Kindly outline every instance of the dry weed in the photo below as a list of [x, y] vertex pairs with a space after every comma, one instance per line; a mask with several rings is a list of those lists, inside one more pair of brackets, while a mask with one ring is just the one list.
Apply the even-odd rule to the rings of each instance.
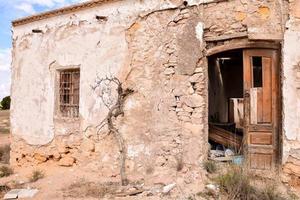
[[13, 175], [13, 171], [10, 167], [6, 166], [1, 166], [0, 169], [0, 179], [2, 177], [6, 177], [11, 175], [12, 173]]
[[268, 186], [262, 189], [261, 188], [257, 188], [251, 185], [250, 177], [249, 176], [242, 168], [234, 167], [233, 168], [223, 175], [221, 175], [217, 178], [217, 182], [219, 185], [222, 193], [226, 195], [228, 200], [281, 200], [285, 200], [285, 198], [281, 196], [281, 194], [277, 192], [277, 191], [275, 186]]
[[4, 163], [7, 164], [9, 163], [10, 155], [10, 145], [6, 145], [2, 147], [0, 147], [0, 163]]
[[39, 170], [34, 170], [31, 175], [29, 179], [31, 183], [32, 182], [35, 182], [40, 179], [44, 178], [44, 172]]
[[85, 180], [81, 180], [77, 182], [72, 184], [66, 189], [65, 190], [65, 195], [66, 197], [77, 198], [84, 198], [88, 197], [97, 198], [102, 198], [106, 196], [107, 195], [111, 195], [115, 194], [118, 188], [119, 188], [119, 184], [110, 182], [101, 184], [99, 183], [89, 182], [83, 181]]
[[213, 161], [207, 160], [209, 161], [204, 162], [203, 166], [204, 164], [204, 169], [209, 173], [215, 173], [217, 171], [217, 167], [215, 162]]

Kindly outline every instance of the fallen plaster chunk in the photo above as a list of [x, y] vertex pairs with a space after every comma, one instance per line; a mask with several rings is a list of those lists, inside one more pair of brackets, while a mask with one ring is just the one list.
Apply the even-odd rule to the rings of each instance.
[[34, 197], [37, 194], [38, 190], [36, 189], [14, 189], [5, 194], [4, 199], [6, 200], [11, 199], [15, 199], [30, 198]]
[[163, 187], [162, 193], [164, 194], [168, 194], [176, 185], [176, 183], [172, 183], [172, 184], [167, 185]]
[[206, 184], [206, 189], [215, 196], [219, 193], [219, 187], [216, 185], [212, 184], [208, 184], [207, 186]]

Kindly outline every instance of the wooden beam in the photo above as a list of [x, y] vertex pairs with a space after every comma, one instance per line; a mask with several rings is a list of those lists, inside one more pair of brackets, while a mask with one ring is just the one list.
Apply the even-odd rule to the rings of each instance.
[[241, 32], [243, 33], [238, 33], [226, 35], [217, 36], [213, 37], [207, 37], [203, 39], [207, 42], [214, 42], [226, 40], [240, 38], [247, 38], [248, 34], [247, 36], [247, 32]]
[[238, 150], [239, 150], [242, 144], [242, 136], [237, 135], [231, 132], [215, 126], [211, 124], [209, 126], [209, 139], [215, 142], [223, 145], [227, 147], [232, 147]]
[[245, 48], [249, 49], [253, 48], [258, 49], [280, 49], [280, 43], [272, 42], [265, 42], [259, 41], [261, 42], [247, 41], [233, 41], [226, 44], [218, 46], [213, 47], [207, 50], [206, 55], [207, 56], [212, 56], [212, 55], [226, 51], [238, 49], [245, 49]]

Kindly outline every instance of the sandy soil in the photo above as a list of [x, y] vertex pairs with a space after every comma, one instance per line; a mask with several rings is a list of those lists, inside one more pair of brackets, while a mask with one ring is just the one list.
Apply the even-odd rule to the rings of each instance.
[[[105, 195], [100, 198], [95, 197], [99, 194], [99, 190], [103, 190], [100, 185], [108, 186], [112, 185], [117, 189], [114, 191], [129, 191], [133, 186], [124, 187], [126, 188], [120, 186], [118, 177], [108, 179], [104, 179], [99, 172], [92, 170], [92, 165], [77, 167], [79, 166], [71, 167], [59, 167], [54, 165], [54, 163], [49, 163], [45, 164], [42, 164], [37, 167], [31, 167], [15, 169], [13, 175], [4, 178], [0, 178], [0, 185], [7, 185], [12, 188], [32, 188], [40, 190], [32, 199], [37, 200], [45, 200], [50, 199], [61, 200], [82, 199], [86, 200], [107, 199], [137, 200], [142, 199], [152, 200], [165, 199], [169, 199], [171, 196], [152, 196], [146, 197], [145, 194], [140, 194], [135, 196], [119, 197], [112, 196], [109, 192], [103, 191]], [[37, 170], [42, 171], [45, 177], [33, 183], [30, 183], [30, 177], [32, 177], [32, 172]], [[97, 185], [97, 187], [92, 187], [87, 183], [92, 183], [92, 185]]]

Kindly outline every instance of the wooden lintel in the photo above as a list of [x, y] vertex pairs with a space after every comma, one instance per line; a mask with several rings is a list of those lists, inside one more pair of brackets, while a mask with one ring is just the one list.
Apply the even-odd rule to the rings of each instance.
[[215, 54], [230, 50], [240, 49], [244, 49], [248, 48], [249, 49], [253, 48], [260, 49], [276, 49], [274, 50], [280, 49], [280, 43], [276, 42], [260, 41], [236, 41], [234, 42], [230, 42], [227, 44], [222, 45], [214, 47], [211, 48], [206, 51], [206, 56], [210, 56]]
[[211, 37], [204, 38], [206, 42], [214, 42], [227, 40], [231, 39], [242, 38], [247, 38], [248, 36], [247, 32], [242, 32], [240, 33], [231, 34], [227, 35], [223, 35], [219, 36]]

